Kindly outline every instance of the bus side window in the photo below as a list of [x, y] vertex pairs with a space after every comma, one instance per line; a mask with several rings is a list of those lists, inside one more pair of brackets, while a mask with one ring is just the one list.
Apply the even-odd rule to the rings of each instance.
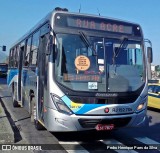
[[28, 66], [29, 64], [30, 53], [31, 45], [31, 38], [32, 37], [28, 38], [26, 48], [26, 52], [25, 57], [24, 60], [25, 58], [24, 65], [24, 66]]
[[19, 51], [20, 49], [19, 44], [16, 48], [15, 61], [14, 60], [15, 64], [14, 65], [17, 69], [18, 65], [19, 61], [18, 62], [19, 58]]
[[17, 47], [14, 48], [13, 57], [13, 67], [15, 68], [16, 67], [17, 59]]
[[12, 49], [10, 50], [9, 61], [9, 67], [13, 67], [14, 59], [14, 55], [13, 57], [14, 53], [14, 49]]
[[37, 58], [39, 43], [40, 31], [37, 31], [33, 36], [32, 40], [31, 53], [31, 57], [30, 55], [31, 59], [31, 65], [35, 66], [37, 63]]

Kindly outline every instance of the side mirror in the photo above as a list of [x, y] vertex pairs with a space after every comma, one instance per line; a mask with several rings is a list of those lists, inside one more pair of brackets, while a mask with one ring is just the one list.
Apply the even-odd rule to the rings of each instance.
[[6, 46], [2, 46], [2, 51], [6, 51]]
[[153, 62], [153, 57], [152, 48], [151, 47], [147, 47], [147, 52], [148, 62], [151, 63]]

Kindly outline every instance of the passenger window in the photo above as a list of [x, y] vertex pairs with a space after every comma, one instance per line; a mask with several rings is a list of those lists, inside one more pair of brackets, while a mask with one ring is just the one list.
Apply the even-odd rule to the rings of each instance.
[[11, 67], [13, 67], [14, 61], [14, 55], [13, 57], [14, 53], [14, 49], [12, 49], [11, 51], [10, 49], [10, 53], [9, 62], [10, 60], [9, 65]]
[[151, 85], [149, 86], [148, 87], [148, 92], [151, 92], [152, 94], [154, 87], [155, 86]]
[[154, 89], [154, 93], [158, 94], [160, 92], [160, 88], [157, 84]]
[[31, 36], [27, 41], [26, 52], [25, 57], [24, 66], [28, 66], [29, 64], [30, 51], [31, 47]]
[[39, 44], [39, 41], [40, 31], [36, 32], [33, 36], [32, 41], [31, 54], [31, 65], [36, 65], [37, 63], [37, 56]]
[[15, 59], [14, 63], [15, 61], [14, 66], [17, 67], [18, 67], [18, 64], [19, 60], [18, 62], [19, 58], [19, 48], [20, 50], [19, 46], [19, 44], [16, 48]]
[[14, 48], [13, 59], [13, 67], [16, 67], [17, 65], [17, 47]]

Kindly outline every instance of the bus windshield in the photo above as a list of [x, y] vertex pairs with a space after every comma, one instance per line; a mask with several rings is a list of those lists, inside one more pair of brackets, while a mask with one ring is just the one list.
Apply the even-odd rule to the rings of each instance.
[[[144, 80], [146, 74], [143, 63], [144, 63], [143, 58], [143, 51], [142, 46], [140, 41], [135, 41], [127, 39], [122, 45], [122, 40], [118, 39], [98, 37], [96, 36], [87, 36], [85, 41], [81, 34], [62, 34], [58, 33], [56, 36], [56, 42], [55, 75], [56, 81], [62, 85], [72, 90], [78, 91], [101, 92], [132, 92], [138, 90], [145, 82], [145, 78]], [[86, 40], [88, 41], [90, 45], [86, 44]]]

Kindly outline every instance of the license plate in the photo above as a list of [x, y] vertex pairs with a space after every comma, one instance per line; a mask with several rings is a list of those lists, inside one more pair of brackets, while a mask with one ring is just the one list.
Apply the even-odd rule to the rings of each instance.
[[106, 124], [108, 125], [104, 124], [97, 124], [95, 128], [96, 128], [97, 131], [112, 130], [114, 129], [114, 124]]

